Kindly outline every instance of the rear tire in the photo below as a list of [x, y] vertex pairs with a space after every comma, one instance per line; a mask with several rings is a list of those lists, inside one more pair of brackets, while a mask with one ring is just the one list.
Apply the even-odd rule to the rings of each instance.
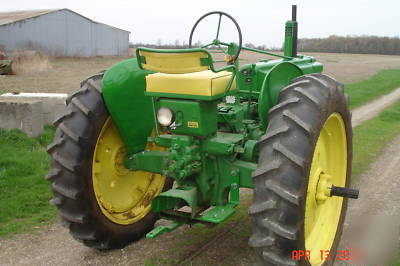
[[[137, 222], [125, 225], [114, 223], [103, 214], [96, 199], [93, 186], [92, 173], [93, 156], [99, 134], [109, 115], [104, 102], [101, 91], [101, 82], [103, 74], [99, 74], [91, 77], [81, 83], [81, 88], [67, 99], [67, 112], [53, 123], [57, 128], [54, 142], [48, 147], [48, 151], [52, 158], [52, 167], [46, 178], [51, 182], [54, 198], [49, 202], [58, 208], [62, 223], [68, 227], [73, 237], [90, 247], [102, 250], [121, 248], [131, 242], [139, 239], [152, 229], [157, 218], [156, 214], [150, 212]], [[167, 180], [164, 185], [164, 189], [171, 187], [171, 183]]]
[[[257, 170], [253, 174], [255, 187], [253, 203], [249, 209], [249, 213], [253, 218], [253, 234], [249, 240], [249, 245], [253, 247], [260, 262], [264, 265], [311, 265], [304, 259], [300, 261], [292, 259], [292, 251], [299, 250], [306, 250], [305, 225], [306, 201], [310, 172], [317, 141], [326, 121], [332, 114], [336, 113], [340, 115], [344, 123], [344, 130], [347, 142], [343, 150], [347, 150], [347, 162], [345, 166], [345, 186], [349, 188], [351, 173], [352, 149], [352, 134], [351, 119], [346, 96], [343, 91], [343, 86], [328, 76], [320, 74], [313, 74], [299, 77], [293, 80], [291, 84], [280, 92], [278, 104], [269, 111], [269, 124], [265, 135], [260, 138], [260, 156]], [[330, 250], [331, 254], [335, 253], [340, 238], [347, 206], [347, 202], [345, 198], [342, 203], [337, 230]], [[324, 260], [323, 266], [334, 262], [332, 261]]]

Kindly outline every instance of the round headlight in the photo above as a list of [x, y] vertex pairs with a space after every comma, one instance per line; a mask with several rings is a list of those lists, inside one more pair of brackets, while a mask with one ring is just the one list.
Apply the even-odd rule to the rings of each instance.
[[174, 114], [171, 109], [165, 107], [161, 107], [157, 112], [157, 119], [160, 125], [165, 126], [170, 126], [174, 121]]

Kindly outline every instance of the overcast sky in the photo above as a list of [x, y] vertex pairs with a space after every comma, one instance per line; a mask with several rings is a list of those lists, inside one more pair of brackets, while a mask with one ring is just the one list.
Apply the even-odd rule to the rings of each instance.
[[[217, 10], [224, 11], [232, 15], [238, 22], [242, 30], [244, 43], [249, 42], [259, 45], [278, 46], [282, 44], [284, 33], [284, 22], [290, 18], [292, 4], [298, 4], [299, 38], [324, 37], [331, 35], [359, 35], [400, 36], [400, 0], [383, 0], [379, 1], [363, 0], [311, 0], [297, 1], [279, 0], [275, 1], [237, 0], [205, 0], [201, 1], [157, 0], [136, 1], [132, 0], [16, 0], [9, 1], [1, 0], [0, 11], [6, 11], [32, 9], [68, 8], [94, 20], [130, 31], [132, 42], [155, 43], [160, 40], [164, 43], [171, 43], [177, 40], [187, 42], [191, 27], [199, 16], [207, 12]], [[210, 20], [199, 29], [196, 38], [204, 42], [214, 37], [216, 26], [210, 24], [215, 21]], [[236, 36], [227, 25], [223, 33], [224, 41], [234, 41]], [[213, 32], [209, 37], [206, 33], [208, 28], [208, 33]], [[225, 20], [226, 25], [230, 24]]]

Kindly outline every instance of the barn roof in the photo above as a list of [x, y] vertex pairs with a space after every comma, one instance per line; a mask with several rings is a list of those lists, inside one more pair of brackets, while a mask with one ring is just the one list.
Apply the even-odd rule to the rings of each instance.
[[[106, 25], [107, 24], [100, 23], [92, 20], [84, 16], [69, 9], [65, 8], [61, 9], [55, 9], [33, 10], [24, 10], [16, 11], [4, 12], [0, 12], [0, 26], [1, 26], [13, 23], [27, 19], [36, 17], [55, 12], [63, 10], [66, 10], [76, 14], [94, 23]], [[129, 32], [129, 31], [108, 25], [107, 26], [118, 29], [124, 31]]]

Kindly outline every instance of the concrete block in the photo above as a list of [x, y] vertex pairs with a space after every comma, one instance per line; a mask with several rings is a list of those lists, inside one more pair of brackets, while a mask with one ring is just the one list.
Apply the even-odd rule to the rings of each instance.
[[11, 93], [8, 93], [0, 95], [0, 101], [3, 99], [21, 99], [39, 101], [43, 102], [42, 107], [43, 122], [46, 126], [48, 124], [52, 124], [53, 121], [64, 113], [66, 108], [65, 101], [68, 95], [64, 93], [21, 93], [15, 94]]
[[43, 132], [43, 123], [42, 106], [42, 102], [38, 101], [22, 99], [17, 100], [4, 99], [0, 99], [0, 128], [8, 130], [17, 128], [21, 130], [31, 137], [35, 137], [39, 135]]

